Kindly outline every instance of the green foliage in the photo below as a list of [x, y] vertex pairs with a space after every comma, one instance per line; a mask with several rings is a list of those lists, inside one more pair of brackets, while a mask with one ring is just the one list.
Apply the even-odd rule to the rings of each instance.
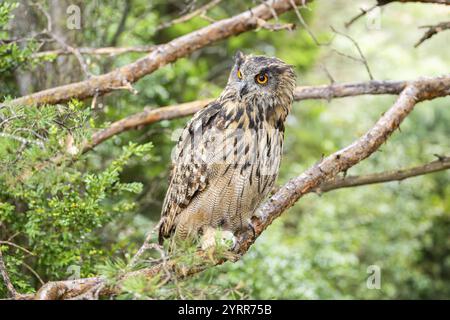
[[[79, 150], [89, 131], [87, 125], [90, 114], [89, 109], [83, 109], [79, 102], [74, 101], [65, 106], [44, 106], [40, 108], [20, 107], [3, 108], [2, 119], [9, 119], [3, 126], [0, 148], [0, 215], [2, 238], [16, 237], [33, 255], [25, 257], [23, 252], [10, 247], [2, 248], [8, 253], [6, 262], [13, 279], [20, 282], [31, 281], [30, 276], [23, 276], [21, 263], [32, 263], [28, 260], [33, 259], [33, 269], [44, 279], [66, 278], [69, 266], [79, 267], [80, 276], [92, 275], [94, 265], [109, 256], [108, 247], [97, 247], [102, 238], [102, 229], [111, 221], [116, 221], [134, 209], [135, 205], [128, 195], [141, 193], [142, 183], [121, 183], [120, 176], [124, 167], [132, 157], [142, 157], [148, 154], [151, 148], [151, 143], [140, 145], [130, 143], [122, 148], [121, 154], [98, 173], [83, 170], [87, 160], [83, 157], [79, 157], [74, 164], [70, 161], [76, 154], [68, 153], [66, 149]], [[51, 163], [57, 154], [65, 155], [57, 165]], [[40, 168], [43, 163], [48, 166]]]
[[32, 57], [32, 55], [38, 48], [38, 44], [32, 39], [20, 39], [20, 41], [16, 39], [8, 39], [9, 30], [8, 23], [13, 18], [12, 11], [20, 6], [19, 4], [14, 2], [10, 3], [6, 2], [2, 2], [0, 5], [0, 73], [7, 75], [19, 67], [31, 67], [43, 61], [51, 61], [55, 57], [49, 56], [40, 59]]

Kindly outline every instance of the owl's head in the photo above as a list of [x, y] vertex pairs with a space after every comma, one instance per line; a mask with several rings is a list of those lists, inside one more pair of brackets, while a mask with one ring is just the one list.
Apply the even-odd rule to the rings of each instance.
[[228, 80], [227, 88], [236, 95], [236, 99], [240, 101], [251, 101], [254, 103], [262, 103], [274, 106], [281, 105], [291, 105], [293, 98], [293, 94], [295, 86], [295, 74], [292, 67], [279, 59], [273, 57], [246, 55], [239, 51], [235, 55], [235, 62]]

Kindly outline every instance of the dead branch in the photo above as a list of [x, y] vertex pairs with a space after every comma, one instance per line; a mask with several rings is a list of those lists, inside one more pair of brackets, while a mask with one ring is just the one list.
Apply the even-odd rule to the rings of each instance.
[[419, 28], [429, 28], [414, 46], [415, 47], [417, 47], [425, 41], [429, 39], [438, 33], [446, 30], [450, 29], [450, 21], [448, 22], [443, 22], [436, 25], [432, 25], [422, 26]]
[[254, 229], [239, 234], [239, 245], [236, 251], [225, 256], [211, 261], [211, 255], [203, 251], [197, 251], [198, 261], [189, 266], [179, 266], [176, 259], [170, 259], [162, 263], [146, 268], [121, 275], [115, 285], [104, 285], [106, 280], [101, 277], [96, 277], [83, 279], [49, 282], [40, 289], [33, 298], [40, 299], [64, 299], [75, 298], [99, 286], [98, 292], [100, 296], [110, 296], [119, 292], [121, 283], [129, 278], [139, 276], [151, 279], [165, 270], [169, 270], [178, 277], [182, 278], [202, 271], [214, 265], [220, 264], [228, 260], [234, 261], [242, 256], [269, 225], [284, 212], [297, 202], [302, 196], [315, 190], [322, 184], [336, 177], [338, 173], [343, 172], [370, 156], [386, 141], [413, 109], [418, 102], [450, 94], [450, 78], [440, 77], [433, 81], [427, 80], [418, 81], [407, 84], [392, 107], [382, 115], [372, 128], [361, 137], [350, 145], [326, 157], [297, 177], [292, 179], [282, 187], [267, 201], [259, 208], [257, 216], [253, 217], [252, 222]]
[[[9, 104], [16, 105], [31, 105], [54, 104], [67, 101], [73, 98], [82, 99], [93, 97], [96, 93], [100, 96], [112, 91], [118, 87], [122, 87], [127, 83], [131, 84], [137, 81], [141, 78], [168, 64], [197, 50], [220, 40], [257, 28], [257, 19], [268, 20], [274, 17], [271, 9], [270, 11], [266, 5], [262, 4], [231, 18], [221, 20], [215, 23], [198, 30], [175, 39], [165, 44], [158, 46], [157, 50], [151, 52], [146, 56], [134, 62], [116, 69], [108, 73], [101, 75], [92, 77], [86, 80], [45, 90], [12, 100]], [[278, 15], [283, 13], [292, 9], [291, 0], [274, 0], [271, 4], [272, 8]], [[302, 1], [296, 0], [296, 4]]]
[[439, 159], [429, 163], [422, 165], [406, 169], [378, 173], [359, 176], [347, 176], [323, 183], [317, 189], [318, 193], [326, 192], [337, 189], [344, 188], [388, 182], [395, 181], [401, 181], [409, 178], [444, 170], [450, 169], [450, 157], [439, 157]]

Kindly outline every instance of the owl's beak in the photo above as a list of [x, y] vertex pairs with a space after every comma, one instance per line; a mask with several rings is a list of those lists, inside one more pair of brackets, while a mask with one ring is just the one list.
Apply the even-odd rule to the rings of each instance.
[[239, 97], [242, 99], [244, 95], [246, 95], [248, 92], [248, 87], [246, 82], [244, 82], [240, 84], [239, 89]]

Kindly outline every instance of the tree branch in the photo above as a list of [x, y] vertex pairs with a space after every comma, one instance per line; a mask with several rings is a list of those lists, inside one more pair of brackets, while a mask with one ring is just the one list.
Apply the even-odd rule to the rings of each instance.
[[106, 280], [101, 277], [96, 277], [83, 279], [51, 282], [42, 287], [32, 298], [41, 299], [60, 299], [75, 298], [79, 296], [96, 296], [90, 293], [94, 292], [98, 295], [112, 295], [119, 292], [121, 284], [126, 280], [133, 277], [139, 276], [151, 279], [165, 270], [169, 270], [179, 277], [185, 277], [200, 272], [213, 265], [217, 265], [229, 260], [235, 260], [240, 258], [270, 224], [304, 195], [315, 190], [323, 183], [336, 177], [338, 173], [346, 171], [372, 154], [386, 141], [413, 109], [416, 104], [421, 101], [448, 95], [450, 87], [450, 79], [444, 77], [431, 80], [425, 80], [409, 83], [402, 91], [393, 106], [381, 116], [374, 126], [361, 137], [350, 145], [324, 158], [318, 163], [287, 183], [266, 202], [259, 208], [257, 216], [253, 217], [252, 222], [254, 229], [239, 234], [239, 246], [234, 253], [230, 253], [219, 258], [211, 260], [208, 252], [200, 251], [196, 253], [197, 258], [193, 264], [188, 266], [179, 265], [177, 259], [170, 259], [154, 266], [123, 274], [115, 285], [106, 285]]
[[415, 45], [414, 47], [417, 47], [425, 41], [429, 39], [438, 33], [446, 30], [450, 29], [450, 21], [446, 22], [443, 22], [436, 25], [433, 25], [423, 26], [420, 28], [428, 28], [428, 29], [421, 38]]
[[[12, 105], [31, 105], [54, 104], [64, 102], [73, 98], [80, 99], [84, 99], [98, 95], [100, 96], [117, 89], [133, 83], [169, 63], [173, 62], [179, 58], [184, 57], [197, 50], [213, 43], [244, 32], [254, 29], [258, 27], [257, 19], [268, 20], [273, 17], [273, 12], [280, 14], [292, 9], [290, 2], [292, 0], [274, 0], [271, 4], [272, 10], [268, 9], [266, 5], [262, 4], [231, 18], [224, 19], [198, 30], [175, 39], [163, 45], [159, 45], [157, 49], [146, 56], [134, 62], [121, 67], [102, 75], [92, 77], [86, 80], [45, 90], [15, 99], [9, 102]], [[305, 0], [295, 0], [298, 3]]]
[[409, 178], [444, 170], [450, 169], [450, 157], [439, 156], [438, 160], [422, 165], [407, 169], [384, 172], [359, 176], [346, 176], [341, 178], [337, 178], [331, 181], [326, 182], [320, 185], [316, 190], [319, 193], [331, 191], [336, 189], [360, 186], [381, 183], [395, 181], [401, 181]]
[[405, 3], [413, 3], [415, 2], [420, 3], [437, 4], [450, 5], [450, 0], [377, 0], [375, 4], [376, 5], [374, 5], [367, 9], [360, 8], [361, 11], [362, 12], [350, 19], [350, 21], [346, 22], [345, 25], [346, 28], [350, 27], [352, 24], [365, 15], [373, 10], [377, 7], [380, 7], [394, 2]]

